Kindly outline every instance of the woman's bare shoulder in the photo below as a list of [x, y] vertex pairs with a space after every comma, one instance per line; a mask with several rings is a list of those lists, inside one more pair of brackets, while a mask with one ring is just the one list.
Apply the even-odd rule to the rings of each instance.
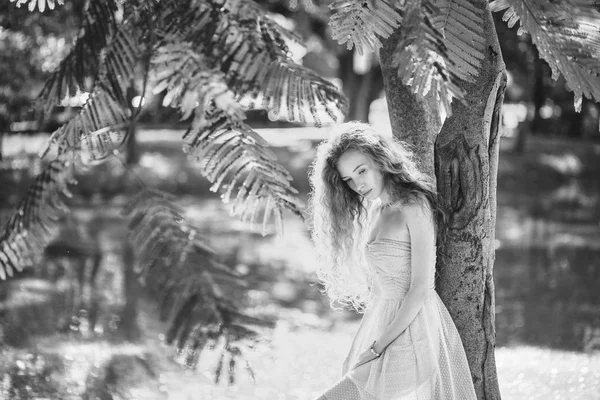
[[426, 204], [422, 204], [418, 202], [412, 202], [408, 203], [398, 203], [390, 205], [384, 216], [384, 224], [388, 226], [402, 227], [412, 223], [427, 223], [431, 222], [431, 208]]
[[381, 223], [380, 230], [383, 236], [391, 239], [406, 240], [408, 237], [408, 231], [406, 217], [406, 211], [398, 204], [392, 204], [385, 209], [380, 219]]
[[411, 216], [420, 217], [427, 216], [431, 215], [431, 210], [430, 206], [426, 203], [424, 204], [420, 202], [415, 201], [406, 203], [402, 204], [402, 209], [407, 215]]
[[410, 229], [419, 228], [430, 228], [434, 225], [431, 207], [427, 203], [423, 204], [418, 202], [414, 202], [406, 205], [403, 209], [404, 214], [405, 222]]

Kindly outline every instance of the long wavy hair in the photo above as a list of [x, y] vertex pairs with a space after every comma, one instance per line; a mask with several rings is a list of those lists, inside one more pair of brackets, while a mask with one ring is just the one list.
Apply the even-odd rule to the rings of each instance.
[[350, 150], [356, 150], [369, 157], [383, 174], [384, 186], [393, 203], [412, 204], [417, 203], [430, 209], [437, 220], [446, 218], [432, 179], [418, 169], [408, 144], [379, 134], [369, 125], [361, 122], [348, 122], [335, 127], [333, 135], [318, 146], [316, 157], [309, 170], [309, 180], [311, 185], [310, 210], [313, 225], [311, 233], [317, 252], [319, 260], [317, 275], [333, 308], [337, 302], [343, 306], [350, 306], [360, 312], [364, 311], [372, 293], [372, 277], [367, 266], [364, 253], [371, 202], [351, 189], [340, 177], [336, 166], [342, 154]]

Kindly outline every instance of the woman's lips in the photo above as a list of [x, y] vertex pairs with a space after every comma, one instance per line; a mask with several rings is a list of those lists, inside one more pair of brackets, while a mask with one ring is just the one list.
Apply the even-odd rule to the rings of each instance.
[[361, 195], [366, 196], [371, 193], [372, 189], [370, 189], [370, 190], [366, 192], [363, 194]]

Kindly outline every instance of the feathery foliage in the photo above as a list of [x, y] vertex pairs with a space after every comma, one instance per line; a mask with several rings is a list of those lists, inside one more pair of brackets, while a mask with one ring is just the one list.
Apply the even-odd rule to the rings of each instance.
[[[106, 44], [98, 55], [98, 59], [104, 61], [99, 68], [94, 66], [91, 71], [82, 72], [82, 78], [97, 72], [98, 78], [88, 99], [80, 113], [65, 124], [52, 134], [49, 145], [41, 156], [47, 154], [52, 145], [58, 145], [58, 157], [71, 150], [83, 151], [83, 159], [96, 160], [101, 160], [106, 158], [112, 150], [118, 147], [123, 143], [124, 137], [119, 131], [128, 123], [130, 116], [125, 94], [129, 81], [135, 77], [135, 69], [142, 55], [143, 49], [142, 44], [130, 25], [124, 24], [112, 30], [112, 34], [106, 39]], [[54, 73], [48, 82], [54, 82], [56, 76], [68, 76], [69, 64], [62, 62], [58, 71]], [[50, 91], [47, 84], [43, 92], [53, 94], [60, 95], [61, 90]], [[59, 101], [56, 97], [48, 97], [48, 102]], [[71, 57], [78, 58], [72, 51], [65, 60]], [[87, 16], [86, 21], [90, 18], [99, 16]], [[104, 30], [99, 36], [105, 37]], [[93, 7], [87, 12], [92, 13]]]
[[28, 11], [34, 11], [37, 5], [40, 12], [45, 12], [46, 6], [51, 10], [55, 10], [56, 4], [60, 5], [64, 5], [64, 0], [10, 0], [10, 2], [16, 2], [16, 7], [20, 7], [24, 4], [28, 5]]
[[[99, 72], [101, 54], [116, 27], [116, 22], [114, 16], [117, 11], [117, 5], [113, 0], [91, 1], [83, 15], [82, 25], [77, 41], [69, 53], [62, 61], [60, 66], [46, 82], [38, 100], [46, 113], [55, 105], [68, 96], [74, 96], [77, 92], [86, 90], [86, 79], [95, 80]], [[39, 7], [43, 12], [42, 0]], [[31, 3], [38, 3], [32, 0], [30, 4], [31, 11]], [[50, 9], [55, 8], [52, 4]]]
[[[71, 51], [44, 87], [40, 104], [46, 111], [66, 96], [88, 91], [89, 97], [79, 114], [55, 131], [43, 156], [58, 154], [51, 165], [62, 166], [73, 151], [84, 164], [103, 162], [123, 143], [130, 126], [140, 113], [131, 113], [126, 94], [133, 82], [143, 82], [142, 90], [164, 95], [162, 105], [176, 108], [190, 125], [184, 136], [183, 150], [190, 160], [199, 162], [202, 174], [212, 183], [212, 190], [220, 193], [224, 202], [232, 204], [232, 214], [254, 223], [260, 221], [265, 234], [273, 221], [276, 231], [282, 231], [282, 211], [287, 209], [300, 216], [300, 205], [289, 174], [277, 161], [264, 139], [244, 123], [246, 109], [264, 109], [287, 120], [318, 125], [342, 119], [348, 102], [334, 85], [292, 61], [287, 42], [299, 40], [295, 34], [282, 28], [251, 0], [157, 0], [152, 2], [103, 0], [89, 0], [84, 10], [80, 34]], [[262, 339], [257, 328], [272, 326], [271, 322], [253, 316], [232, 298], [231, 291], [243, 294], [243, 282], [233, 270], [218, 262], [218, 257], [164, 194], [145, 190], [127, 206], [124, 212], [130, 219], [130, 238], [136, 253], [136, 272], [145, 283], [148, 290], [161, 298], [161, 318], [171, 321], [166, 341], [176, 344], [188, 366], [194, 367], [203, 348], [224, 345], [216, 373], [217, 381], [227, 367], [231, 384], [244, 349], [255, 345]], [[30, 255], [39, 254], [50, 238], [44, 220], [53, 217], [52, 210], [66, 204], [52, 200], [64, 190], [58, 172], [41, 175], [6, 226], [0, 243], [1, 279], [24, 266]], [[36, 239], [23, 244], [25, 234]], [[248, 363], [244, 368], [253, 375]]]
[[341, 120], [347, 107], [347, 101], [333, 84], [321, 78], [313, 72], [292, 62], [286, 41], [300, 41], [298, 37], [277, 24], [254, 2], [246, 0], [231, 0], [210, 2], [170, 1], [163, 2], [162, 19], [165, 26], [165, 42], [170, 43], [176, 40], [190, 44], [196, 53], [201, 54], [209, 68], [219, 69], [224, 73], [227, 84], [243, 107], [250, 109], [265, 109], [292, 122], [311, 123], [333, 122]]
[[375, 51], [383, 46], [379, 38], [388, 38], [400, 24], [402, 21], [401, 13], [395, 8], [394, 3], [390, 3], [384, 0], [347, 1], [345, 0], [337, 0], [331, 3], [330, 7], [333, 11], [330, 21], [330, 25], [332, 30], [332, 38], [342, 44], [346, 44], [349, 51], [354, 45], [360, 55], [366, 51]]
[[[185, 146], [186, 150], [196, 149], [193, 159], [203, 161], [197, 154], [199, 143], [209, 157], [213, 148], [218, 156], [228, 155], [229, 164], [207, 162], [203, 173], [214, 185], [214, 191], [220, 187], [233, 189], [240, 178], [245, 177], [244, 184], [253, 186], [240, 188], [232, 212], [245, 218], [261, 215], [276, 218], [276, 226], [281, 227], [281, 210], [285, 207], [300, 216], [296, 192], [289, 184], [290, 176], [265, 149], [266, 143], [243, 122], [245, 109], [264, 108], [291, 121], [320, 123], [340, 120], [347, 105], [345, 99], [336, 87], [310, 71], [292, 62], [285, 40], [296, 40], [295, 35], [287, 31], [265, 16], [263, 11], [251, 0], [218, 2], [166, 0], [139, 12], [134, 8], [106, 41], [95, 87], [82, 112], [52, 135], [51, 145], [57, 144], [59, 154], [75, 148], [86, 153], [89, 160], [102, 160], [124, 141], [123, 129], [129, 118], [125, 96], [126, 88], [136, 76], [136, 67], [146, 50], [150, 51], [149, 79], [154, 93], [166, 92], [162, 105], [178, 107], [184, 120], [194, 115], [190, 132], [211, 131], [219, 134], [206, 135]], [[63, 65], [57, 75], [68, 74], [68, 63]], [[224, 146], [220, 141], [227, 135], [239, 138], [230, 140]], [[147, 17], [147, 23], [132, 21], [140, 15]], [[246, 175], [251, 167], [256, 167], [261, 173]], [[267, 222], [263, 217], [263, 228]]]
[[436, 2], [437, 10], [430, 18], [432, 25], [442, 33], [448, 60], [448, 68], [459, 78], [466, 81], [473, 82], [475, 77], [479, 75], [478, 69], [484, 56], [485, 46], [485, 41], [483, 37], [483, 11], [478, 3], [471, 0], [445, 0]]
[[[267, 143], [244, 123], [232, 121], [229, 116], [214, 106], [213, 112], [207, 114], [206, 122], [190, 128], [183, 137], [188, 142], [183, 149], [190, 159], [201, 161], [203, 175], [212, 183], [211, 191], [221, 191], [221, 199], [226, 203], [233, 202], [231, 212], [245, 221], [254, 223], [262, 211], [262, 233], [267, 234], [268, 224], [273, 213], [277, 232], [283, 232], [281, 209], [288, 209], [302, 217], [299, 210], [300, 204], [294, 195], [298, 192], [289, 183], [292, 179], [287, 170], [277, 163], [275, 155], [267, 149]], [[264, 200], [264, 206], [260, 206]]]
[[536, 46], [540, 55], [550, 66], [553, 78], [557, 79], [561, 73], [564, 77], [568, 88], [574, 92], [575, 98], [575, 109], [580, 112], [583, 96], [600, 102], [600, 11], [598, 2], [585, 0], [565, 0], [561, 1], [539, 0], [495, 0], [489, 4], [493, 12], [504, 11], [503, 19], [511, 28], [520, 20], [519, 34], [526, 32], [530, 33], [532, 41]]
[[216, 255], [196, 228], [187, 221], [168, 194], [152, 190], [145, 190], [130, 201], [123, 211], [129, 222], [131, 243], [137, 256], [136, 271], [150, 293], [160, 299], [160, 316], [162, 320], [169, 319], [170, 326], [166, 335], [167, 344], [175, 343], [186, 365], [193, 368], [197, 365], [200, 353], [204, 347], [216, 347], [223, 340], [221, 360], [216, 371], [216, 381], [221, 377], [223, 358], [228, 357], [230, 361], [230, 380], [234, 377], [233, 369], [245, 348], [253, 347], [260, 342], [262, 336], [257, 329], [273, 326], [273, 322], [248, 315], [230, 294], [233, 289], [237, 294], [245, 292], [245, 282], [235, 270], [217, 261]]
[[430, 104], [438, 107], [438, 113], [442, 121], [446, 116], [451, 114], [450, 104], [453, 97], [462, 98], [465, 94], [459, 86], [459, 81], [457, 76], [448, 66], [447, 48], [444, 42], [442, 31], [434, 26], [431, 21], [432, 16], [440, 12], [433, 3], [425, 0], [422, 5], [420, 1], [407, 4], [401, 29], [402, 35], [394, 53], [393, 65], [398, 68], [398, 74], [402, 79], [403, 83], [411, 87], [413, 92], [422, 98], [429, 99]]
[[356, 46], [358, 52], [378, 50], [382, 45], [380, 38], [388, 38], [395, 30], [400, 30], [400, 39], [394, 53], [393, 64], [398, 70], [398, 74], [404, 84], [409, 85], [414, 93], [427, 101], [437, 109], [441, 120], [452, 113], [450, 105], [453, 98], [463, 99], [464, 91], [459, 87], [462, 81], [472, 82], [478, 74], [479, 67], [484, 56], [483, 25], [483, 11], [470, 0], [424, 0], [404, 1], [388, 3], [382, 0], [369, 0], [365, 1], [353, 0], [336, 0], [330, 6], [334, 12], [331, 18], [332, 37], [349, 48]]
[[8, 277], [12, 277], [15, 270], [20, 271], [25, 267], [35, 265], [44, 248], [51, 240], [56, 233], [56, 221], [67, 209], [64, 197], [71, 197], [68, 187], [71, 172], [66, 162], [54, 161], [48, 164], [36, 178], [25, 196], [4, 226], [0, 238], [0, 280], [4, 280]]
[[[184, 119], [194, 114], [194, 121], [183, 137], [186, 143], [183, 149], [190, 160], [200, 162], [202, 167], [201, 172], [213, 184], [211, 191], [221, 191], [223, 202], [230, 203], [233, 199], [232, 214], [239, 216], [244, 220], [255, 221], [257, 213], [262, 210], [262, 233], [266, 234], [271, 215], [274, 213], [278, 231], [282, 231], [280, 210], [286, 208], [291, 210], [301, 216], [299, 210], [300, 204], [294, 196], [297, 192], [290, 184], [292, 178], [286, 170], [278, 164], [275, 155], [267, 149], [268, 144], [247, 125], [243, 123], [244, 112], [234, 93], [228, 87], [224, 72], [209, 69], [203, 57], [192, 50], [189, 44], [166, 43], [158, 51], [154, 63], [168, 65], [176, 68], [164, 69], [156, 78], [155, 92], [167, 91], [162, 105], [178, 106]], [[259, 207], [264, 199], [264, 207]]]

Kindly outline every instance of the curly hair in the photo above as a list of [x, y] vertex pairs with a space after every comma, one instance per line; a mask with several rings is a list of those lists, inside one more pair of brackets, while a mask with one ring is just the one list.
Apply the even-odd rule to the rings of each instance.
[[352, 190], [340, 177], [337, 168], [337, 164], [341, 156], [349, 150], [356, 150], [369, 157], [383, 174], [384, 186], [393, 203], [410, 204], [417, 203], [432, 210], [436, 218], [445, 216], [433, 180], [418, 169], [408, 144], [378, 134], [370, 125], [359, 122], [348, 122], [339, 125], [335, 128], [332, 136], [318, 145], [316, 157], [309, 170], [309, 179], [311, 187], [309, 206], [313, 224], [311, 233], [319, 259], [317, 275], [333, 307], [336, 302], [344, 306], [350, 306], [359, 311], [363, 311], [372, 293], [372, 277], [366, 264], [364, 249], [366, 242], [366, 227], [370, 211], [371, 201]]

